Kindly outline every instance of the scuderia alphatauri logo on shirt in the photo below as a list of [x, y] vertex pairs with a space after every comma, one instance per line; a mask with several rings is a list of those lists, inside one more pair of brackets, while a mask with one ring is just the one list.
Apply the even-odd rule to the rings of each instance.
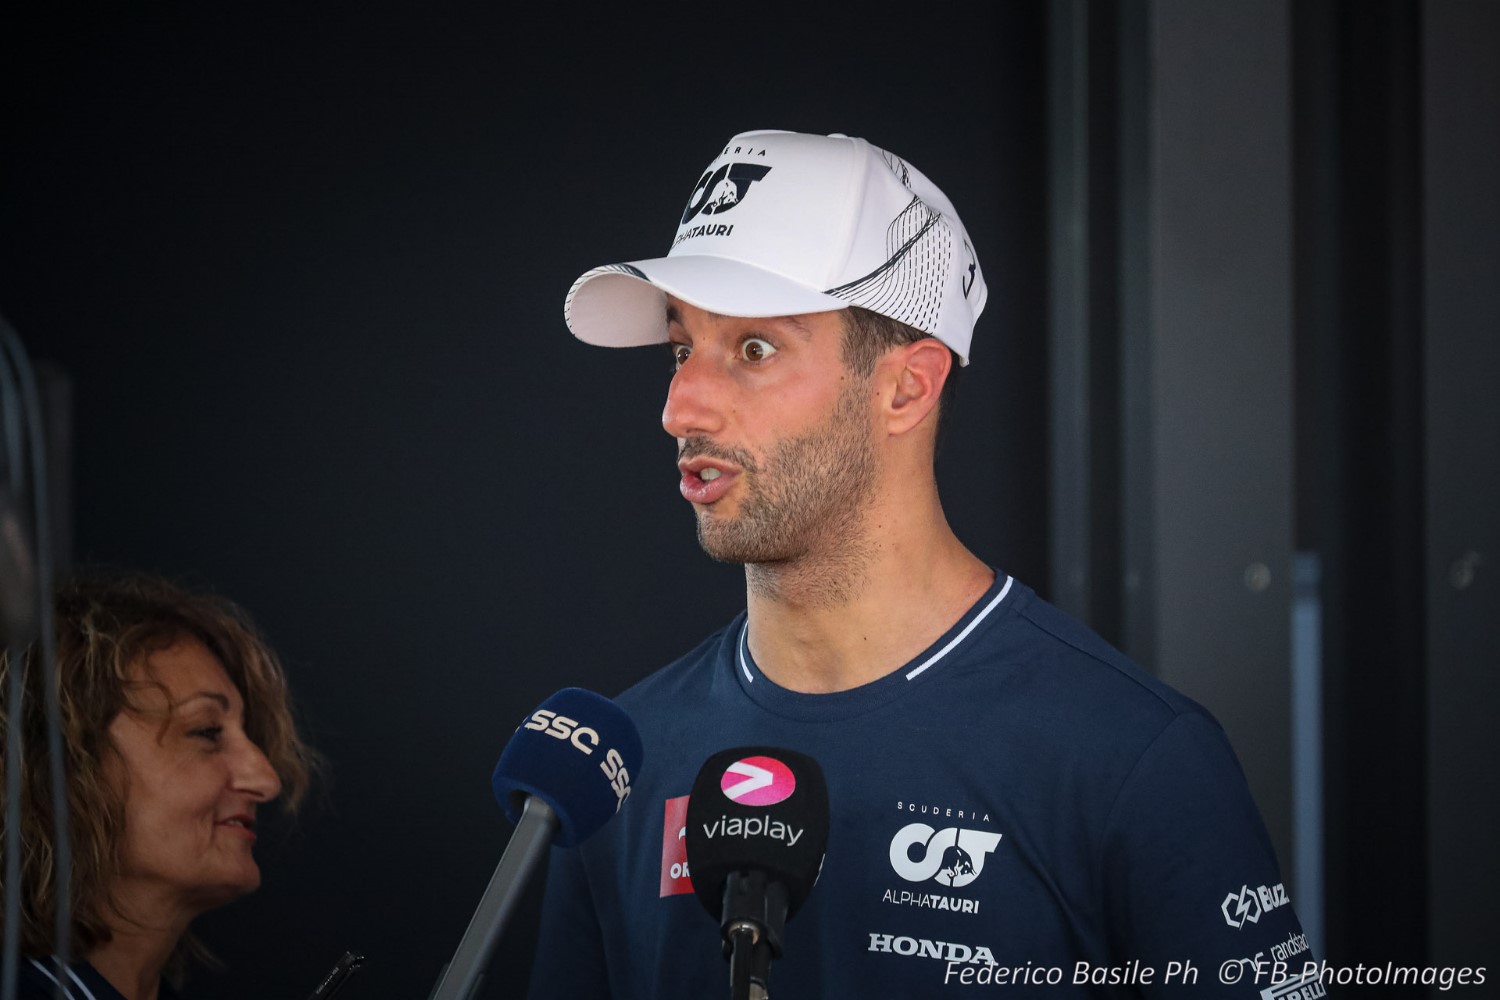
[[974, 914], [979, 913], [979, 901], [967, 895], [943, 891], [964, 888], [979, 879], [990, 855], [1000, 845], [1002, 833], [973, 828], [991, 822], [988, 814], [971, 810], [923, 806], [913, 803], [897, 802], [898, 813], [926, 815], [929, 819], [909, 822], [896, 831], [890, 842], [889, 859], [892, 870], [906, 884], [886, 889], [881, 900], [890, 904]]

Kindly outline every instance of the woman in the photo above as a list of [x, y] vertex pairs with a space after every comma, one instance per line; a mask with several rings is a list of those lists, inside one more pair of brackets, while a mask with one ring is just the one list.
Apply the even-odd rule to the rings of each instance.
[[[79, 578], [61, 589], [57, 602], [57, 671], [65, 748], [71, 850], [71, 969], [59, 970], [53, 958], [55, 917], [53, 825], [41, 670], [35, 646], [26, 653], [22, 807], [21, 997], [53, 997], [58, 976], [72, 997], [102, 1000], [153, 1000], [174, 995], [163, 979], [178, 986], [192, 942], [188, 927], [196, 916], [257, 888], [261, 877], [252, 853], [262, 809], [274, 800], [293, 810], [307, 786], [312, 756], [296, 734], [282, 667], [243, 612], [227, 600], [192, 593], [158, 577], [90, 577]], [[16, 721], [7, 705], [6, 723]]]

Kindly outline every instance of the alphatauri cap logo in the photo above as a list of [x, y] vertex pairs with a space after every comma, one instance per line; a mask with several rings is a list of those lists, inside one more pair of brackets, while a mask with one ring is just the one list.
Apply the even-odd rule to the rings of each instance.
[[694, 188], [680, 222], [685, 225], [698, 214], [711, 215], [723, 213], [736, 206], [745, 196], [750, 186], [770, 173], [771, 167], [763, 164], [731, 162], [704, 173]]

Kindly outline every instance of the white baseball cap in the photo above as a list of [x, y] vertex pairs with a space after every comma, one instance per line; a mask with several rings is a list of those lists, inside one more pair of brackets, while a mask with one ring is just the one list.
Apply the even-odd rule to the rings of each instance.
[[666, 257], [595, 267], [576, 280], [565, 299], [564, 317], [573, 334], [587, 343], [618, 347], [666, 342], [665, 295], [728, 317], [766, 317], [826, 311], [858, 305], [937, 337], [968, 364], [973, 327], [987, 300], [986, 286], [968, 235], [947, 197], [915, 167], [858, 137], [752, 130], [732, 137], [695, 184]]

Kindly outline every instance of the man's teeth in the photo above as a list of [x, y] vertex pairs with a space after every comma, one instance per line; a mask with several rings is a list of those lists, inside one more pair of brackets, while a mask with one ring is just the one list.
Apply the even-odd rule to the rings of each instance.
[[700, 478], [706, 482], [715, 480], [721, 475], [721, 471], [713, 468], [706, 468], [700, 472]]

